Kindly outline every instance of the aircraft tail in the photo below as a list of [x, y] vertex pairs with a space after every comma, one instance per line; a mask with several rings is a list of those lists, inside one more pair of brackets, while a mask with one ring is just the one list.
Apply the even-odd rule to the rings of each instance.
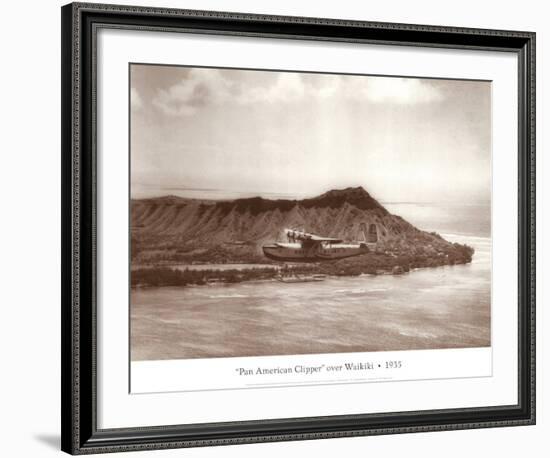
[[377, 224], [370, 224], [367, 230], [367, 226], [365, 223], [361, 223], [360, 227], [363, 233], [364, 238], [366, 243], [377, 243], [378, 241], [378, 229], [376, 225]]
[[363, 237], [365, 244], [368, 240], [367, 235], [367, 230], [365, 222], [360, 224], [360, 229], [363, 235]]

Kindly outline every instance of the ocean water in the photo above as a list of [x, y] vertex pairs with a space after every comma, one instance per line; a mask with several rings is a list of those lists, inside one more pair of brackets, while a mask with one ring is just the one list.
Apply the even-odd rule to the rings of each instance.
[[281, 283], [274, 280], [223, 285], [137, 289], [131, 290], [131, 360], [149, 360], [322, 353], [478, 347], [491, 345], [491, 249], [489, 208], [478, 206], [441, 206], [398, 203], [385, 204], [389, 211], [400, 215], [422, 229], [439, 232], [449, 241], [469, 244], [476, 250], [471, 264], [415, 270], [405, 275], [392, 275], [327, 278], [324, 282], [305, 283]]
[[388, 202], [383, 204], [386, 209], [391, 213], [402, 217], [409, 222], [422, 230], [433, 231], [443, 234], [456, 234], [468, 236], [491, 237], [491, 206], [487, 203], [471, 203], [467, 204], [449, 203], [398, 203]]

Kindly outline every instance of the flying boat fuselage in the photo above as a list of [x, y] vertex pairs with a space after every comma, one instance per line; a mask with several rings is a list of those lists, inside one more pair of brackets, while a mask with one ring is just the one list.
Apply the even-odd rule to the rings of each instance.
[[365, 254], [369, 252], [368, 244], [363, 242], [353, 243], [345, 243], [339, 239], [318, 236], [300, 231], [286, 230], [286, 234], [289, 240], [287, 243], [277, 242], [263, 246], [263, 251], [265, 256], [270, 259], [285, 262], [316, 262], [331, 261]]

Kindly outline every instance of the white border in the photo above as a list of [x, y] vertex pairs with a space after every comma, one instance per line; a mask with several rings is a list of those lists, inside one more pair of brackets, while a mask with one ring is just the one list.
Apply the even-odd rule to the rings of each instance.
[[228, 389], [242, 389], [290, 386], [311, 386], [316, 385], [428, 380], [475, 377], [490, 377], [492, 373], [492, 347], [477, 348], [365, 352], [303, 355], [287, 355], [256, 357], [244, 357], [205, 359], [140, 361], [131, 361], [131, 394], [141, 394]]
[[[513, 53], [490, 52], [284, 40], [145, 32], [99, 29], [98, 34], [98, 266], [98, 428], [107, 428], [277, 418], [502, 405], [516, 404], [517, 400], [517, 71], [517, 58]], [[493, 315], [493, 378], [457, 379], [368, 384], [292, 387], [228, 391], [128, 395], [128, 245], [128, 62], [167, 63], [171, 64], [417, 76], [493, 80]]]

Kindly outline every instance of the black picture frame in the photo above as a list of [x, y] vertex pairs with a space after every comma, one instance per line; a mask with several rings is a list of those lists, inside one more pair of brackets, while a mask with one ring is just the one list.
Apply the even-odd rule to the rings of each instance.
[[[535, 424], [535, 32], [476, 29], [297, 17], [289, 17], [112, 5], [72, 3], [62, 7], [62, 31], [61, 35], [62, 175], [62, 387], [62, 451], [74, 454], [312, 439]], [[303, 418], [114, 429], [98, 430], [96, 419], [96, 208], [96, 187], [97, 183], [95, 129], [95, 48], [96, 30], [105, 27], [165, 31], [180, 31], [307, 40], [323, 40], [515, 52], [518, 56], [519, 98], [518, 187], [519, 191], [518, 286], [518, 368], [518, 404], [492, 407]]]

